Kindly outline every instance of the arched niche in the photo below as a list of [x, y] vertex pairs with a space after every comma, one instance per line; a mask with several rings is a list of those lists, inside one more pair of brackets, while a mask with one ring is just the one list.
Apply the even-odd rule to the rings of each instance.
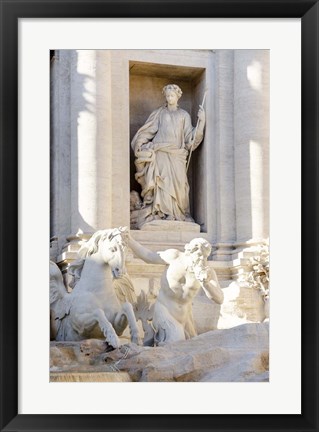
[[[151, 112], [165, 103], [165, 101], [162, 91], [164, 86], [171, 83], [179, 85], [183, 92], [183, 95], [179, 102], [179, 106], [189, 112], [191, 116], [193, 126], [196, 126], [198, 109], [202, 101], [206, 86], [206, 69], [202, 67], [192, 67], [169, 64], [161, 64], [136, 61], [129, 61], [129, 92], [130, 142], [139, 128], [144, 124]], [[190, 186], [190, 201], [191, 213], [196, 223], [200, 225], [203, 232], [207, 231], [207, 215], [205, 199], [205, 193], [207, 186], [205, 181], [206, 161], [204, 148], [207, 140], [205, 132], [204, 140], [200, 146], [192, 155], [190, 165], [188, 172], [188, 178]], [[134, 162], [135, 158], [132, 149], [130, 149], [130, 190], [134, 190], [140, 193], [142, 189], [135, 179], [135, 167]]]

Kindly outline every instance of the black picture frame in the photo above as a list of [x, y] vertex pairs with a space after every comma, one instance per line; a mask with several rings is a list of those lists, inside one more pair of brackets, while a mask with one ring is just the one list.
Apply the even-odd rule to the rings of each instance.
[[[318, 152], [318, 85], [319, 9], [318, 0], [200, 0], [196, 1], [180, 0], [169, 1], [165, 0], [79, 0], [75, 1], [51, 0], [34, 1], [26, 0], [0, 0], [1, 10], [1, 148], [1, 205], [1, 232], [0, 265], [1, 289], [0, 334], [1, 338], [0, 431], [167, 431], [305, 431], [309, 432], [319, 430], [318, 413], [318, 301]], [[63, 18], [119, 17], [136, 18], [166, 17], [187, 18], [213, 17], [218, 18], [301, 18], [302, 28], [302, 243], [302, 414], [298, 415], [100, 415], [18, 415], [18, 257], [18, 105], [18, 18]], [[285, 319], [293, 319], [288, 312]]]

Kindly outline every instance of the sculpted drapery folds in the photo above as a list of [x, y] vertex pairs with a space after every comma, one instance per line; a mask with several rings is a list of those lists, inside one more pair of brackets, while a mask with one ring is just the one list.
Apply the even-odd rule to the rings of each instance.
[[186, 111], [178, 107], [177, 102], [183, 93], [176, 84], [169, 84], [162, 89], [167, 101], [166, 105], [152, 112], [146, 122], [138, 131], [134, 137], [131, 144], [135, 155], [136, 172], [135, 177], [142, 187], [143, 205], [152, 205], [152, 214], [158, 218], [173, 220], [191, 220], [189, 205], [189, 185], [186, 170], [186, 162], [190, 148], [196, 149], [203, 139], [205, 122], [205, 113], [201, 106], [198, 114], [199, 122], [197, 128], [193, 128], [190, 116]]

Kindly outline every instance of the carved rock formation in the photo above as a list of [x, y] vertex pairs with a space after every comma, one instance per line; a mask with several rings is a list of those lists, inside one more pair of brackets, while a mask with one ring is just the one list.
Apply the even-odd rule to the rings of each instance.
[[268, 323], [251, 323], [228, 329], [210, 331], [188, 340], [166, 345], [162, 347], [143, 347], [132, 344], [122, 345], [119, 349], [109, 352], [104, 341], [92, 339], [80, 342], [51, 342], [51, 372], [63, 374], [80, 371], [87, 374], [94, 373], [112, 372], [116, 374], [128, 373], [129, 380], [155, 382], [166, 381], [239, 382], [261, 382], [270, 380], [268, 367], [269, 359], [269, 328]]

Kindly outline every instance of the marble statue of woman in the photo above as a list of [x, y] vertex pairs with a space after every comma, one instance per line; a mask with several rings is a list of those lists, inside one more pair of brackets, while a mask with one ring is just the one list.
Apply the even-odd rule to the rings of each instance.
[[162, 89], [166, 99], [166, 104], [151, 113], [145, 124], [138, 130], [131, 143], [136, 158], [135, 163], [137, 172], [135, 176], [142, 188], [143, 206], [151, 206], [151, 212], [155, 219], [161, 219], [187, 221], [192, 221], [189, 206], [189, 185], [186, 170], [186, 162], [190, 149], [195, 150], [202, 141], [204, 133], [205, 119], [205, 113], [201, 105], [198, 114], [198, 128], [192, 126], [190, 115], [184, 110], [179, 107], [177, 102], [182, 95], [182, 91], [176, 84], [169, 84]]

